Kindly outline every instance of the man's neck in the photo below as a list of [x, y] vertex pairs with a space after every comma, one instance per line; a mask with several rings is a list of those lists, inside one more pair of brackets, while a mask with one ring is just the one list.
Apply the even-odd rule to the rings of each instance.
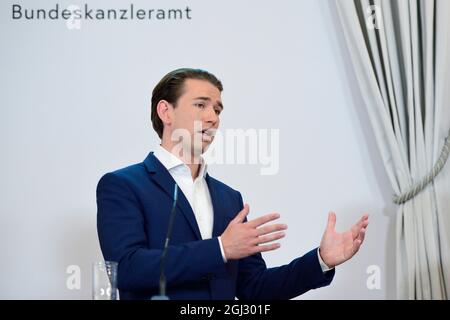
[[200, 164], [186, 164], [189, 168], [191, 172], [192, 178], [194, 180], [198, 177], [200, 169]]
[[183, 155], [181, 156], [171, 151], [174, 150], [174, 146], [170, 144], [166, 143], [165, 144], [162, 140], [161, 145], [165, 150], [166, 150], [171, 153], [182, 161], [187, 165], [191, 172], [192, 179], [194, 180], [198, 177], [200, 170], [200, 161], [199, 157], [195, 158], [192, 154], [186, 157]]

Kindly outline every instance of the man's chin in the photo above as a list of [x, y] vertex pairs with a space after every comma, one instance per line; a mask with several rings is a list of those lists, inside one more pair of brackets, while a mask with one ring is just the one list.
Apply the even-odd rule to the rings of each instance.
[[199, 157], [206, 152], [209, 147], [211, 143], [209, 142], [202, 142], [202, 144], [198, 146], [197, 146], [192, 149], [194, 158], [198, 158]]
[[208, 149], [212, 143], [212, 139], [211, 141], [203, 141], [202, 144], [202, 153], [205, 153]]

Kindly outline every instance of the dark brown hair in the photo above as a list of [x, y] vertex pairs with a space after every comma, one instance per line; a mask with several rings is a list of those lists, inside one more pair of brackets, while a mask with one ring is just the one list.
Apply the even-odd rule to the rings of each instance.
[[151, 119], [154, 130], [155, 130], [161, 139], [164, 126], [157, 112], [157, 105], [161, 100], [165, 100], [175, 107], [179, 98], [183, 93], [184, 83], [186, 79], [191, 79], [204, 80], [209, 82], [217, 88], [221, 93], [223, 89], [222, 83], [212, 74], [204, 70], [187, 68], [183, 68], [172, 71], [165, 75], [153, 89], [151, 101]]

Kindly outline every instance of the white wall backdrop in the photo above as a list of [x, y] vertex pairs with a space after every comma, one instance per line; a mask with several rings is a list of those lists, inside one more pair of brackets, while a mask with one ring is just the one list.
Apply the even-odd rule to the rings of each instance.
[[[12, 0], [0, 2], [0, 89], [0, 195], [0, 250], [0, 299], [91, 299], [91, 262], [101, 259], [96, 230], [95, 187], [103, 173], [143, 160], [159, 141], [150, 124], [150, 94], [153, 87], [165, 73], [181, 66], [208, 69], [224, 82], [222, 128], [280, 129], [280, 168], [277, 175], [260, 175], [260, 165], [212, 165], [209, 173], [239, 190], [251, 207], [251, 218], [277, 210], [290, 228], [280, 250], [265, 255], [267, 265], [274, 266], [285, 263], [318, 245], [330, 210], [337, 211], [339, 229], [348, 228], [365, 210], [371, 214], [369, 227], [363, 248], [354, 259], [339, 267], [332, 285], [303, 295], [300, 299], [377, 299], [394, 298], [394, 230], [389, 185], [384, 175], [343, 41], [332, 0], [274, 1], [204, 1], [198, 0], [172, 1], [88, 1], [92, 7], [119, 8], [132, 4], [145, 8], [190, 7], [192, 19], [173, 21], [81, 21], [81, 29], [69, 30], [63, 20], [12, 20]], [[57, 2], [62, 8], [72, 4], [83, 6], [83, 1], [54, 1], [19, 1], [24, 8], [53, 8]], [[79, 265], [81, 269], [81, 290], [69, 290], [66, 286], [68, 265]], [[381, 288], [370, 291], [366, 284], [370, 264], [381, 269]]]

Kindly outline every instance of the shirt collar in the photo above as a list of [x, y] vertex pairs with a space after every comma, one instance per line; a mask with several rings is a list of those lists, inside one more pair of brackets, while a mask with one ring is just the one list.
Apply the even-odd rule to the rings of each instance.
[[[189, 167], [180, 159], [160, 145], [158, 145], [154, 153], [155, 156], [163, 165], [169, 172], [173, 169], [181, 167], [186, 167], [190, 173]], [[200, 156], [200, 166], [199, 173], [198, 177], [205, 177], [207, 172], [207, 165], [204, 158]]]

